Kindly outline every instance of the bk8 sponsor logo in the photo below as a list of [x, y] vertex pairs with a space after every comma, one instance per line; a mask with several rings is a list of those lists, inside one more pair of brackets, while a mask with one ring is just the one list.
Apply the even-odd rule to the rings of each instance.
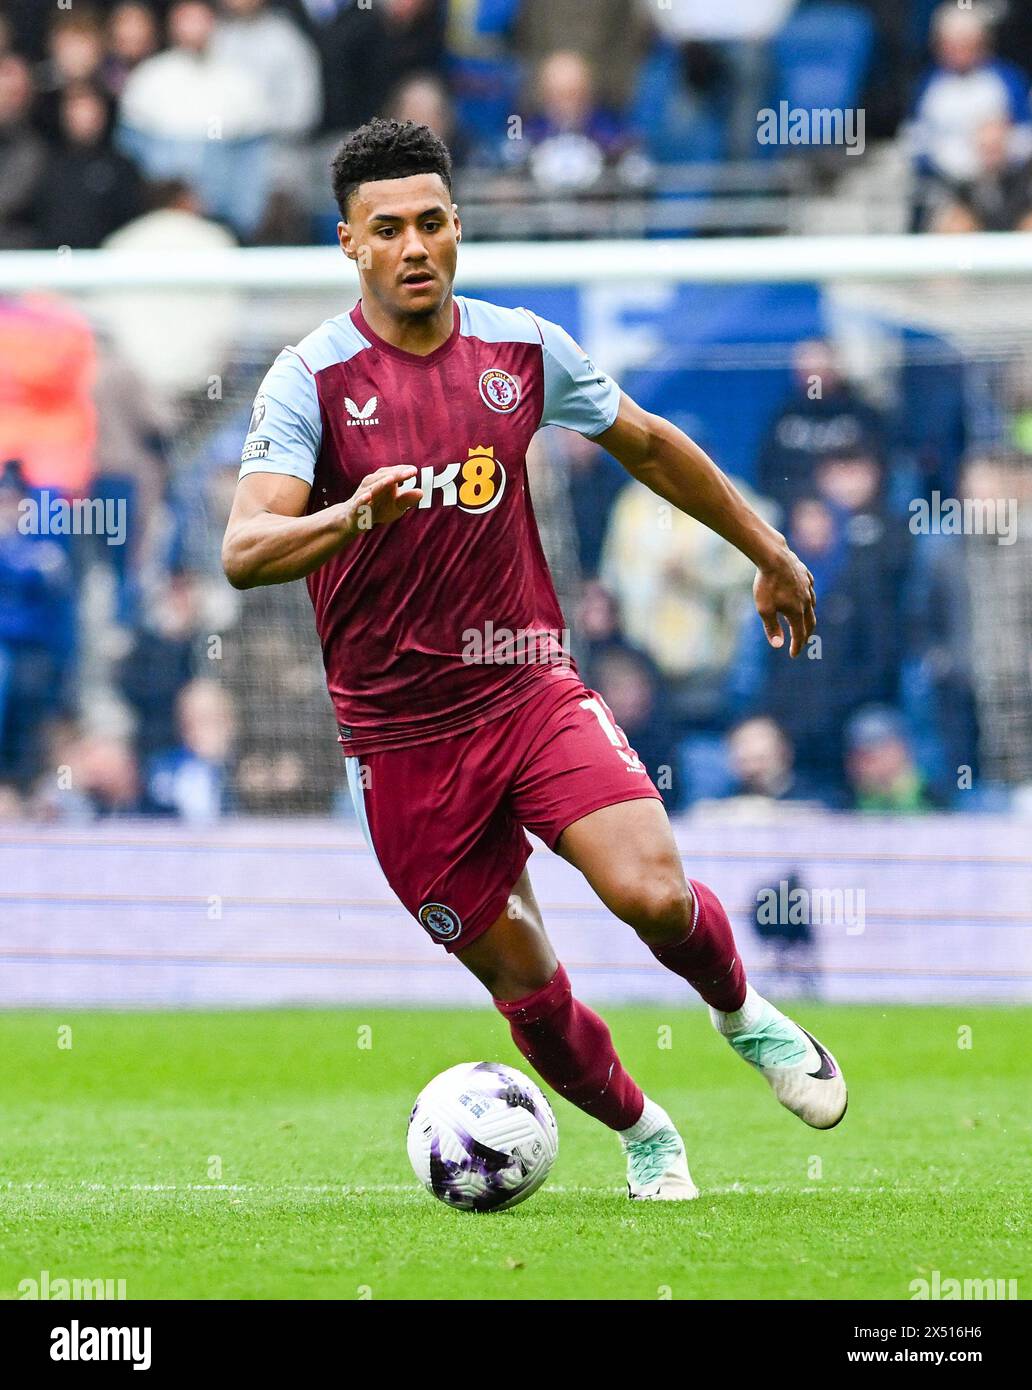
[[494, 458], [494, 446], [475, 446], [468, 450], [468, 456], [464, 463], [451, 463], [438, 470], [432, 465], [422, 466], [416, 476], [398, 485], [398, 493], [417, 488], [423, 492], [416, 509], [427, 509], [436, 501], [443, 506], [456, 506], [467, 513], [478, 514], [492, 510], [502, 498], [506, 481], [506, 471], [501, 461]]

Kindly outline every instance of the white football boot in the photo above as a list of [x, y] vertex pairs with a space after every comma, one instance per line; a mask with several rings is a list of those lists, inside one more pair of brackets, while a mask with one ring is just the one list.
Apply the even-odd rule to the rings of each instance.
[[842, 1120], [847, 1108], [847, 1088], [840, 1069], [834, 1058], [818, 1040], [756, 993], [750, 984], [742, 1010], [729, 1014], [710, 1009], [712, 1024], [727, 1040], [735, 1051], [766, 1078], [780, 1103], [814, 1129], [831, 1129]]
[[[689, 1200], [697, 1198], [699, 1194], [688, 1169], [684, 1143], [666, 1112], [646, 1098], [646, 1108], [638, 1125], [619, 1135], [627, 1158], [627, 1175], [628, 1195], [631, 1199], [650, 1200]], [[644, 1138], [627, 1138], [643, 1128], [650, 1130]]]

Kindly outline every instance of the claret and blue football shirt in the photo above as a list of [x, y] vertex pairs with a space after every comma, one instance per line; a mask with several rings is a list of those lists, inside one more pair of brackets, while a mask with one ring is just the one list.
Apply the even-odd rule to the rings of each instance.
[[[331, 318], [275, 360], [258, 392], [242, 454], [241, 477], [257, 471], [288, 474], [311, 484], [308, 513], [352, 498], [364, 476], [389, 465], [414, 464], [421, 501], [396, 522], [370, 528], [307, 577], [328, 681], [346, 753], [363, 754], [461, 732], [514, 707], [529, 697], [550, 661], [571, 663], [560, 638], [565, 626], [538, 534], [526, 474], [526, 449], [538, 428], [553, 423], [593, 438], [613, 424], [619, 408], [619, 387], [593, 364], [564, 329], [529, 312], [455, 296], [453, 331], [447, 341], [425, 357], [397, 348], [373, 333], [358, 304], [351, 313]], [[527, 662], [470, 660], [470, 633], [539, 633], [551, 656]]]

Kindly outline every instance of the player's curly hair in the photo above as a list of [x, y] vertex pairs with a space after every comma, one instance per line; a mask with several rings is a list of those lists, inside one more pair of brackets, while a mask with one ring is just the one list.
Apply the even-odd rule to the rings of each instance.
[[347, 221], [349, 199], [361, 183], [374, 180], [408, 177], [414, 174], [433, 173], [440, 175], [450, 193], [452, 185], [452, 167], [450, 154], [443, 140], [426, 125], [389, 119], [374, 118], [348, 136], [338, 148], [331, 162], [332, 187], [342, 218]]

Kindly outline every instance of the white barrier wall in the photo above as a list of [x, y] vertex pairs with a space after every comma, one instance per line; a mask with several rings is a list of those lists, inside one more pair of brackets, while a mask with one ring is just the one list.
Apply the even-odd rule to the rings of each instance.
[[[355, 825], [349, 822], [231, 821], [203, 830], [165, 823], [112, 822], [85, 828], [0, 828], [0, 1006], [209, 1006], [371, 1003], [484, 1004], [483, 990], [398, 905]], [[796, 875], [810, 892], [794, 908], [825, 919], [814, 925], [817, 992], [826, 999], [883, 1001], [1032, 1000], [1032, 834], [1028, 823], [991, 817], [891, 819], [809, 815], [759, 824], [687, 818], [676, 826], [686, 870], [718, 891], [731, 913], [744, 958], [758, 984], [771, 983], [772, 952], [752, 928], [758, 890]], [[677, 1003], [695, 999], [682, 983], [662, 969], [629, 929], [609, 916], [576, 871], [538, 843], [529, 868], [553, 940], [582, 998]], [[791, 974], [776, 981], [783, 995], [792, 986]]]

